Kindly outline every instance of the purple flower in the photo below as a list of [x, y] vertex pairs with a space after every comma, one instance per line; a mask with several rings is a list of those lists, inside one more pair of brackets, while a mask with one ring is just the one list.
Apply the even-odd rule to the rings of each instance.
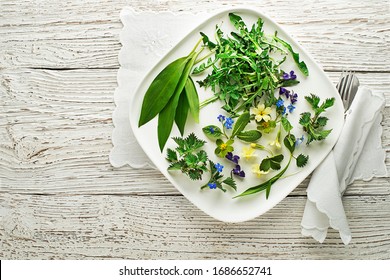
[[292, 113], [293, 111], [296, 107], [294, 105], [290, 104], [291, 105], [287, 105], [289, 106], [287, 107], [289, 111], [289, 113]]
[[228, 152], [226, 156], [227, 159], [235, 163], [236, 164], [238, 164], [238, 162], [240, 158], [238, 155], [233, 155], [233, 153], [232, 152]]
[[290, 72], [290, 78], [291, 80], [295, 80], [297, 77], [294, 73], [294, 72], [292, 69]]
[[209, 188], [212, 189], [216, 189], [217, 185], [216, 187], [216, 183], [208, 183]]
[[219, 163], [216, 163], [214, 166], [218, 172], [222, 172], [222, 171], [224, 167], [224, 166]]
[[216, 118], [221, 122], [223, 122], [225, 120], [225, 116], [221, 115], [220, 115]]
[[224, 125], [227, 129], [232, 129], [232, 125], [234, 122], [235, 121], [231, 118], [226, 118]]
[[290, 97], [290, 91], [285, 88], [281, 87], [280, 86], [279, 93], [281, 95], [285, 95], [287, 99], [288, 98]]
[[234, 169], [232, 170], [233, 174], [234, 174], [240, 177], [245, 177], [245, 172], [242, 170], [241, 169], [240, 165], [236, 165]]
[[283, 106], [284, 102], [282, 99], [278, 99], [278, 101], [276, 103], [277, 108], [281, 108], [279, 107]]
[[296, 103], [298, 98], [298, 94], [296, 93], [292, 93], [290, 97], [290, 100], [292, 104]]
[[287, 73], [283, 73], [283, 77], [282, 75], [283, 80], [295, 80], [297, 77], [292, 69], [289, 74]]

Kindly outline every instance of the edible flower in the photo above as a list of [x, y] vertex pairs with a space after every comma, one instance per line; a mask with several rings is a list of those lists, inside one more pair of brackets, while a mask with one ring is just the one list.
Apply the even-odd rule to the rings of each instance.
[[234, 149], [232, 145], [234, 142], [235, 141], [230, 139], [226, 142], [222, 141], [224, 140], [218, 139], [216, 141], [217, 147], [215, 150], [215, 154], [220, 157], [226, 157], [226, 156], [228, 152], [232, 152]]
[[255, 158], [255, 153], [254, 155], [255, 149], [251, 146], [247, 147], [243, 147], [242, 151], [242, 155], [246, 160], [250, 160], [254, 158]]
[[263, 120], [266, 122], [268, 122], [271, 118], [270, 113], [271, 115], [271, 108], [269, 107], [265, 107], [265, 105], [264, 104], [260, 104], [255, 108], [251, 108], [251, 113], [255, 115], [255, 118], [257, 122], [259, 122]]
[[277, 108], [279, 108], [283, 106], [284, 105], [284, 101], [282, 99], [278, 99], [278, 101], [276, 103]]
[[240, 165], [236, 165], [234, 169], [233, 168], [232, 173], [240, 177], [245, 177], [245, 172], [242, 170], [241, 169]]
[[232, 125], [234, 122], [234, 120], [233, 119], [228, 117], [228, 118], [225, 119], [224, 126], [228, 129], [232, 129]]
[[294, 105], [290, 104], [287, 106], [287, 107], [289, 111], [289, 113], [292, 113], [296, 107]]
[[224, 167], [224, 166], [219, 163], [216, 163], [214, 166], [218, 172], [222, 172], [222, 171]]
[[229, 160], [235, 163], [236, 164], [238, 164], [238, 162], [240, 158], [238, 155], [233, 155], [233, 153], [232, 152], [228, 152], [226, 156], [225, 157]]
[[257, 177], [259, 178], [268, 173], [270, 171], [261, 171], [259, 167], [259, 164], [253, 164], [252, 167], [252, 174], [253, 172], [256, 176]]
[[210, 183], [206, 184], [208, 185], [210, 189], [216, 189], [217, 186], [216, 183], [212, 182], [214, 183]]
[[295, 146], [298, 146], [303, 143], [304, 139], [304, 135], [303, 134], [300, 138], [296, 139]]

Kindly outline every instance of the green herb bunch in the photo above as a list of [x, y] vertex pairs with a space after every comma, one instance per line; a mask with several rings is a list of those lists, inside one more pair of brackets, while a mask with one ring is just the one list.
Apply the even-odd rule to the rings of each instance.
[[329, 108], [333, 106], [335, 99], [333, 98], [329, 98], [324, 101], [320, 104], [320, 98], [312, 93], [310, 96], [305, 96], [305, 98], [312, 108], [314, 112], [314, 117], [310, 112], [306, 112], [302, 113], [299, 122], [303, 127], [303, 130], [308, 134], [307, 140], [307, 144], [309, 144], [313, 141], [319, 141], [323, 140], [331, 133], [332, 129], [326, 130], [323, 128], [327, 125], [328, 118], [320, 115], [324, 112]]
[[[215, 52], [215, 60], [209, 59], [207, 63], [203, 63], [193, 71], [194, 75], [200, 73], [211, 67], [213, 71], [204, 80], [198, 82], [201, 87], [210, 87], [215, 94], [215, 96], [201, 103], [201, 107], [211, 102], [221, 99], [224, 103], [223, 109], [233, 116], [242, 110], [251, 106], [257, 97], [265, 96], [267, 106], [273, 105], [277, 100], [274, 95], [275, 89], [282, 86], [291, 86], [299, 82], [296, 80], [282, 80], [283, 72], [280, 68], [281, 64], [285, 61], [287, 53], [290, 52], [294, 60], [303, 74], [307, 76], [308, 72], [306, 65], [303, 61], [299, 61], [299, 54], [295, 53], [290, 45], [278, 37], [277, 34], [271, 35], [265, 34], [263, 30], [263, 21], [261, 18], [249, 30], [240, 16], [230, 13], [229, 18], [231, 22], [238, 32], [232, 32], [230, 37], [226, 37], [218, 26], [215, 33], [216, 43], [210, 41], [208, 37], [202, 33], [204, 45]], [[276, 53], [282, 54], [282, 58], [278, 60], [271, 56]]]
[[199, 150], [206, 142], [197, 138], [193, 132], [185, 138], [179, 137], [174, 137], [172, 138], [176, 143], [178, 145], [175, 150], [167, 148], [167, 156], [166, 160], [170, 163], [168, 170], [179, 170], [193, 180], [198, 180], [202, 179], [202, 174], [208, 171], [207, 166], [208, 158], [207, 153], [203, 150]]

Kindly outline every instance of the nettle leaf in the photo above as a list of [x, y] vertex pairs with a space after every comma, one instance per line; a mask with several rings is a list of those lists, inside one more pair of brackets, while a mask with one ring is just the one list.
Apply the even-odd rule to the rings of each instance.
[[226, 179], [221, 182], [231, 187], [235, 190], [237, 190], [237, 188], [236, 183], [234, 179], [230, 177], [227, 177]]
[[306, 166], [306, 165], [308, 162], [309, 156], [307, 155], [300, 154], [296, 159], [296, 163], [297, 167], [302, 167]]
[[269, 170], [270, 169], [274, 170], [278, 170], [281, 168], [281, 164], [280, 164], [284, 158], [283, 154], [282, 154], [272, 157], [263, 159], [260, 165], [260, 170], [265, 172]]
[[256, 130], [250, 130], [246, 131], [243, 131], [238, 134], [237, 137], [239, 139], [246, 142], [254, 142], [258, 140], [262, 137], [262, 133], [260, 131]]
[[197, 156], [193, 154], [189, 153], [191, 154], [187, 154], [184, 159], [186, 163], [188, 166], [192, 166], [196, 164], [197, 162]]
[[305, 113], [301, 113], [301, 117], [299, 121], [299, 125], [300, 124], [305, 127], [306, 126], [310, 124], [311, 120], [311, 113], [307, 112], [303, 112]]
[[250, 121], [250, 113], [248, 112], [244, 112], [244, 113], [240, 115], [240, 116], [237, 120], [233, 128], [232, 135], [231, 133], [231, 138], [235, 137], [238, 134], [245, 128]]
[[168, 162], [173, 162], [178, 160], [176, 151], [173, 150], [169, 148], [167, 150], [167, 158], [166, 158]]
[[221, 129], [217, 126], [213, 125], [210, 125], [203, 128], [202, 129], [205, 134], [210, 137], [219, 137], [223, 134], [222, 133]]
[[286, 117], [282, 117], [281, 122], [283, 127], [286, 132], [290, 132], [291, 131], [293, 127]]
[[323, 104], [324, 109], [326, 109], [333, 106], [335, 101], [335, 98], [331, 97], [333, 98], [329, 98], [325, 100], [324, 105]]
[[311, 93], [310, 96], [305, 96], [305, 98], [310, 105], [311, 105], [313, 109], [315, 109], [319, 108], [319, 106], [320, 98], [318, 96]]
[[322, 117], [318, 117], [316, 121], [316, 126], [321, 127], [322, 127], [326, 126], [328, 119], [329, 118], [325, 117], [321, 116]]

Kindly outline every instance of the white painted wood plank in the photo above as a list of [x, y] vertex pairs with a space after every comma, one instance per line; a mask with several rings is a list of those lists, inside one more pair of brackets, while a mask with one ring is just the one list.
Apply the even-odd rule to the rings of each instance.
[[343, 245], [336, 231], [331, 229], [323, 245], [300, 235], [300, 224], [305, 202], [303, 197], [288, 198], [264, 215], [252, 221], [236, 224], [222, 223], [214, 220], [201, 212], [181, 197], [105, 196], [73, 196], [1, 195], [0, 200], [0, 259], [7, 259], [187, 259], [390, 259], [390, 196], [356, 197], [348, 197], [344, 201], [353, 236], [352, 242], [347, 246]]
[[370, 6], [363, 0], [351, 2], [329, 0], [325, 1], [302, 1], [293, 5], [288, 1], [223, 1], [195, 1], [188, 0], [172, 2], [168, 1], [114, 1], [107, 5], [107, 1], [73, 1], [57, 3], [51, 3], [31, 5], [31, 1], [1, 2], [3, 13], [0, 22], [0, 36], [4, 39], [0, 40], [0, 65], [10, 67], [59, 68], [107, 68], [118, 67], [117, 55], [121, 46], [119, 42], [119, 33], [122, 27], [119, 18], [120, 11], [126, 4], [138, 10], [188, 12], [196, 13], [234, 6], [245, 6], [258, 8], [273, 18], [289, 31], [326, 70], [335, 70], [347, 67], [362, 71], [390, 71], [388, 60], [390, 53], [385, 35], [390, 29], [390, 22], [382, 1], [370, 1]]
[[[108, 163], [108, 155], [111, 148], [111, 135], [113, 127], [111, 116], [114, 108], [113, 93], [116, 86], [116, 70], [79, 70], [65, 71], [18, 69], [3, 70], [0, 86], [2, 110], [0, 120], [0, 177], [2, 181], [1, 190], [13, 193], [76, 193], [91, 194], [95, 193], [152, 194], [179, 194], [159, 172], [150, 169], [134, 170], [127, 168], [115, 169]], [[365, 182], [357, 182], [348, 191], [352, 194], [390, 194], [389, 181], [383, 178]], [[386, 74], [369, 73], [359, 74], [360, 81], [377, 91], [384, 92], [390, 102], [390, 82]], [[390, 150], [390, 107], [385, 109], [383, 144], [386, 150]], [[307, 184], [306, 180], [292, 195], [304, 195]], [[330, 78], [336, 83], [339, 73], [330, 72]], [[390, 170], [390, 154], [388, 154], [387, 165]], [[377, 83], [378, 79], [385, 83]]]

